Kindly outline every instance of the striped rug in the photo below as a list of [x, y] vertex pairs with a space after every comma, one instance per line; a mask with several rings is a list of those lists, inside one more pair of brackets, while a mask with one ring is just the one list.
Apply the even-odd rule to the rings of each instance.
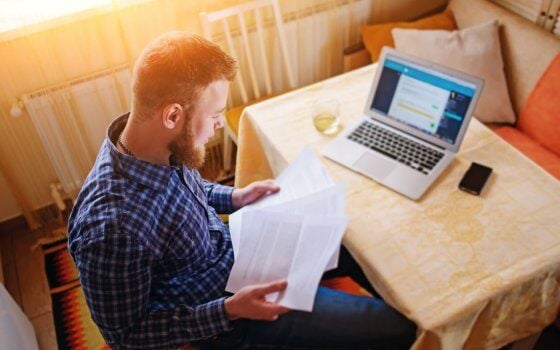
[[78, 277], [75, 265], [67, 249], [66, 239], [43, 246], [45, 261], [45, 267], [51, 296], [53, 316], [57, 341], [59, 349], [82, 349], [87, 350], [110, 349], [105, 343], [97, 327], [92, 321]]

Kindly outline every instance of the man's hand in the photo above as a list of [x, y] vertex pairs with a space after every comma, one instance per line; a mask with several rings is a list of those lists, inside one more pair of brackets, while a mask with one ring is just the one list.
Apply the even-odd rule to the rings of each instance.
[[263, 181], [258, 181], [254, 182], [247, 186], [243, 188], [239, 188], [234, 190], [232, 194], [232, 203], [235, 210], [239, 209], [246, 205], [250, 204], [269, 194], [277, 193], [280, 189], [279, 185], [274, 184], [273, 180], [265, 180]]
[[243, 288], [233, 295], [225, 300], [225, 310], [227, 315], [230, 320], [234, 320], [240, 318], [244, 318], [256, 320], [264, 320], [273, 321], [277, 319], [278, 315], [285, 313], [290, 310], [284, 307], [265, 301], [265, 295], [270, 293], [284, 291], [287, 286], [287, 280], [280, 280], [268, 284], [248, 286]]

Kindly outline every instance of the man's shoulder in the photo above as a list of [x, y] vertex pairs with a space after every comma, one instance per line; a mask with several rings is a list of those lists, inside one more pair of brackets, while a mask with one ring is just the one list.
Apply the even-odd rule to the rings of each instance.
[[158, 200], [159, 194], [153, 190], [132, 181], [116, 171], [100, 154], [93, 168], [85, 182], [77, 198], [68, 222], [68, 229], [69, 243], [76, 242], [81, 243], [100, 240], [109, 236], [131, 234], [139, 238], [150, 230], [156, 218], [154, 207], [161, 204]]
[[70, 241], [77, 239], [82, 241], [94, 239], [105, 235], [123, 233], [122, 223], [124, 218], [123, 216], [126, 199], [126, 194], [112, 191], [111, 187], [95, 186], [97, 187], [86, 193], [82, 190], [73, 208], [68, 224], [68, 233]]
[[103, 242], [110, 242], [117, 238], [124, 236], [133, 237], [136, 242], [155, 252], [160, 254], [161, 247], [166, 239], [161, 232], [156, 235], [152, 232], [157, 225], [155, 212], [146, 206], [138, 209], [139, 202], [143, 202], [140, 196], [131, 197], [124, 193], [116, 192], [109, 187], [106, 191], [100, 191], [94, 193], [81, 203], [77, 202], [68, 223], [68, 240], [71, 252], [81, 247], [93, 244], [99, 244]]

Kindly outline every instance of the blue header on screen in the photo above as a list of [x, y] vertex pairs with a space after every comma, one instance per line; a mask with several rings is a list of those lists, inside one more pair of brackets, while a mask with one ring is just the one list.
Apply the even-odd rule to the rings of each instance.
[[441, 88], [450, 91], [455, 91], [470, 97], [474, 96], [475, 90], [470, 88], [431, 74], [425, 72], [409, 66], [404, 65], [395, 61], [386, 58], [384, 65], [386, 67], [400, 72], [405, 75], [422, 81]]

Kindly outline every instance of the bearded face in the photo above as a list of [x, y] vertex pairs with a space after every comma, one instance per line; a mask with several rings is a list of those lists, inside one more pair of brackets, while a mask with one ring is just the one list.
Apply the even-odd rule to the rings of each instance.
[[211, 83], [190, 99], [196, 102], [188, 106], [183, 106], [182, 113], [182, 117], [183, 123], [179, 134], [169, 143], [168, 148], [172, 153], [178, 162], [180, 162], [190, 168], [196, 169], [203, 166], [205, 158], [205, 149], [204, 145], [214, 136], [216, 130], [224, 126], [224, 114], [226, 103], [229, 82], [225, 80], [218, 80]]
[[205, 146], [196, 146], [194, 132], [192, 126], [192, 120], [187, 116], [188, 111], [185, 109], [184, 114], [185, 121], [182, 126], [181, 131], [170, 143], [168, 147], [178, 162], [192, 169], [198, 169], [203, 166], [205, 159]]

